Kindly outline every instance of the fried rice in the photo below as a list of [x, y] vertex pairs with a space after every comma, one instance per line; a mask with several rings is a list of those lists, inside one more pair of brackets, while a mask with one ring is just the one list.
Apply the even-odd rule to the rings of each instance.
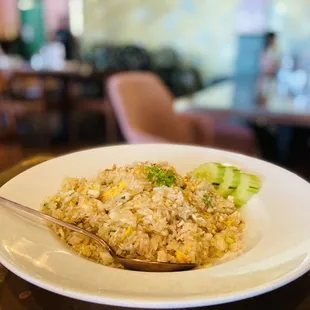
[[[239, 210], [235, 206], [231, 197], [225, 199], [218, 195], [213, 186], [204, 179], [197, 179], [188, 174], [183, 177], [176, 172], [175, 168], [166, 163], [139, 162], [131, 165], [119, 167], [115, 165], [110, 169], [102, 170], [95, 179], [77, 178], [66, 178], [57, 194], [48, 198], [42, 203], [42, 211], [63, 221], [74, 224], [101, 237], [111, 245], [119, 255], [128, 258], [135, 258], [161, 262], [188, 263], [195, 263], [201, 267], [210, 266], [228, 257], [238, 255], [242, 252], [244, 224]], [[107, 251], [89, 238], [51, 223], [52, 230], [65, 242], [81, 255], [108, 266], [122, 268], [113, 259]]]

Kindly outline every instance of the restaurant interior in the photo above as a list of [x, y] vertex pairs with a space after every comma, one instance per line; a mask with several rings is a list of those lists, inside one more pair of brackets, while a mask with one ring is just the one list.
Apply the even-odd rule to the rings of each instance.
[[294, 171], [306, 178], [310, 176], [308, 160], [309, 149], [310, 97], [310, 29], [307, 22], [310, 5], [307, 0], [294, 1], [290, 0], [242, 0], [208, 1], [177, 0], [160, 3], [154, 0], [143, 1], [107, 0], [0, 0], [0, 172], [33, 155], [54, 156], [80, 149], [122, 143], [178, 143], [214, 147], [261, 158]]
[[[309, 181], [310, 177], [310, 4], [309, 0], [169, 0], [165, 1], [151, 0], [0, 0], [0, 187], [17, 174], [48, 159], [79, 150], [119, 144], [158, 143], [173, 143], [222, 149], [258, 158], [288, 169]], [[31, 285], [7, 270], [0, 263], [0, 310], [43, 309], [69, 309], [100, 309], [95, 306], [65, 298]], [[267, 309], [309, 310], [309, 274], [273, 295], [263, 295], [261, 300]], [[221, 306], [215, 309], [244, 309], [248, 305], [250, 309], [264, 309], [254, 300], [232, 308]]]

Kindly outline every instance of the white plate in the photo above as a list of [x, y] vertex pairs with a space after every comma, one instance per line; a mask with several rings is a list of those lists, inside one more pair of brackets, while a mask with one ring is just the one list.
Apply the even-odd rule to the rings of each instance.
[[26, 217], [0, 206], [0, 262], [17, 275], [38, 286], [63, 295], [92, 302], [122, 306], [158, 308], [178, 308], [218, 304], [248, 298], [277, 288], [299, 277], [310, 269], [309, 259], [310, 243], [310, 187], [308, 183], [291, 173], [268, 163], [232, 153], [197, 147], [156, 144], [158, 145], [127, 145], [95, 149], [76, 153], [54, 159], [39, 165], [21, 174], [9, 182], [0, 189], [0, 195], [36, 209], [47, 195], [54, 194], [65, 176], [95, 176], [99, 170], [110, 167], [115, 163], [121, 165], [143, 160], [158, 161], [164, 160], [176, 166], [177, 170], [184, 173], [204, 162], [215, 161], [238, 165], [263, 177], [263, 187], [260, 193], [243, 209], [247, 224], [245, 253], [232, 261], [206, 269], [183, 272], [158, 274], [113, 269], [96, 264], [78, 256], [57, 239], [46, 227], [44, 223]]

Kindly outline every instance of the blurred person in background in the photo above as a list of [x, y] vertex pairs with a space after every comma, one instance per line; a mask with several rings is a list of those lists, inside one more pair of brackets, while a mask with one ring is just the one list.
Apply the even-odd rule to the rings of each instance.
[[277, 45], [277, 36], [276, 34], [272, 32], [268, 32], [265, 36], [265, 45], [264, 50], [261, 56], [261, 73], [265, 75], [274, 76], [276, 75], [279, 69], [280, 65], [280, 56]]
[[[259, 101], [263, 106], [271, 95], [272, 97], [276, 90], [276, 85], [277, 81], [276, 76], [280, 68], [281, 62], [281, 54], [277, 45], [277, 35], [273, 32], [268, 32], [265, 36], [265, 46], [260, 58], [260, 68], [261, 74], [258, 85], [258, 91]], [[262, 133], [267, 144], [264, 148], [267, 148], [272, 161], [274, 160], [283, 167], [288, 166], [291, 159], [291, 155], [290, 148], [294, 140], [295, 130], [293, 127], [284, 125], [276, 125], [265, 124], [259, 129]]]
[[260, 76], [258, 82], [258, 95], [259, 93], [261, 103], [264, 105], [266, 100], [270, 94], [274, 92], [276, 79], [275, 78], [280, 68], [281, 57], [278, 49], [277, 42], [277, 35], [272, 32], [266, 32], [264, 40], [264, 48], [261, 54], [260, 61]]
[[78, 54], [77, 51], [77, 43], [75, 38], [71, 32], [70, 29], [69, 25], [69, 21], [67, 17], [64, 17], [60, 19], [60, 20], [58, 29], [55, 34], [55, 40], [63, 44], [65, 48], [66, 61], [67, 60], [72, 60], [77, 59]]

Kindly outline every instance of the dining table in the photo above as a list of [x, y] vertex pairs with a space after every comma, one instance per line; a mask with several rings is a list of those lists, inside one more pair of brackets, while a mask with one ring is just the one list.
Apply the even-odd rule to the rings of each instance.
[[[25, 68], [21, 70], [16, 70], [11, 73], [9, 83], [12, 86], [16, 80], [21, 79], [21, 80], [34, 78], [42, 81], [45, 86], [46, 81], [53, 79], [61, 82], [61, 101], [56, 108], [60, 111], [61, 119], [61, 123], [63, 134], [63, 140], [67, 142], [69, 140], [70, 130], [70, 117], [72, 112], [77, 106], [76, 102], [82, 98], [77, 98], [72, 91], [72, 86], [76, 83], [85, 84], [90, 81], [98, 84], [102, 88], [107, 78], [116, 72], [112, 71], [94, 71], [89, 67], [81, 65], [74, 65], [76, 66], [67, 67], [62, 70], [34, 70], [30, 68]], [[43, 100], [47, 101], [47, 89], [43, 87]], [[46, 109], [50, 109], [49, 104], [46, 102]]]
[[[38, 99], [40, 105], [43, 107], [41, 117], [49, 115], [52, 112], [57, 112], [59, 119], [59, 132], [57, 136], [57, 142], [65, 145], [69, 143], [76, 143], [76, 126], [75, 122], [76, 118], [74, 112], [85, 110], [84, 107], [89, 106], [94, 102], [94, 95], [97, 100], [95, 105], [98, 107], [104, 104], [107, 105], [104, 86], [108, 78], [117, 72], [116, 70], [104, 70], [106, 71], [95, 70], [93, 67], [86, 63], [70, 61], [72, 62], [66, 62], [63, 68], [51, 69], [44, 68], [37, 70], [31, 67], [30, 63], [26, 63], [19, 67], [11, 69], [4, 70], [0, 68], [0, 75], [5, 76], [7, 81], [8, 95], [8, 100], [17, 99], [25, 105], [34, 105], [33, 95]], [[23, 93], [22, 98], [15, 98], [14, 85], [21, 85], [26, 90], [26, 81], [35, 81], [37, 86], [33, 90], [29, 88], [29, 94]], [[50, 148], [51, 140], [51, 133], [45, 127], [46, 136], [42, 144]], [[115, 130], [115, 126], [113, 117], [109, 117], [109, 125], [107, 125], [109, 132]], [[112, 140], [115, 136], [114, 132], [110, 135]], [[50, 85], [53, 85], [51, 89]]]
[[259, 150], [261, 158], [268, 161], [294, 171], [309, 179], [310, 177], [310, 167], [307, 163], [308, 153], [308, 147], [310, 143], [310, 78], [305, 87], [297, 89], [297, 87], [293, 88], [287, 83], [282, 82], [278, 77], [260, 75], [250, 76], [239, 76], [226, 79], [209, 87], [207, 87], [191, 95], [186, 97], [177, 98], [174, 103], [174, 108], [176, 113], [196, 113], [211, 117], [217, 122], [227, 122], [247, 127], [253, 131]]
[[182, 112], [191, 111], [199, 113], [206, 113], [216, 118], [234, 118], [261, 123], [265, 123], [281, 125], [303, 126], [310, 127], [310, 82], [308, 90], [297, 94], [278, 81], [277, 77], [254, 75], [256, 76], [243, 76], [227, 79], [212, 86], [203, 89], [187, 97], [179, 98], [175, 100], [175, 108], [176, 112]]
[[[112, 306], [95, 304], [73, 299], [53, 293], [29, 283], [17, 275], [6, 269], [0, 262], [0, 310], [83, 310], [126, 309]], [[243, 310], [247, 309], [256, 310], [310, 310], [310, 271], [298, 279], [274, 291], [255, 297], [249, 299], [228, 304], [205, 307], [199, 309], [218, 310]], [[0, 187], [20, 173], [36, 165], [53, 158], [53, 154], [40, 154], [23, 160], [12, 167], [7, 167], [7, 169], [0, 173]]]

